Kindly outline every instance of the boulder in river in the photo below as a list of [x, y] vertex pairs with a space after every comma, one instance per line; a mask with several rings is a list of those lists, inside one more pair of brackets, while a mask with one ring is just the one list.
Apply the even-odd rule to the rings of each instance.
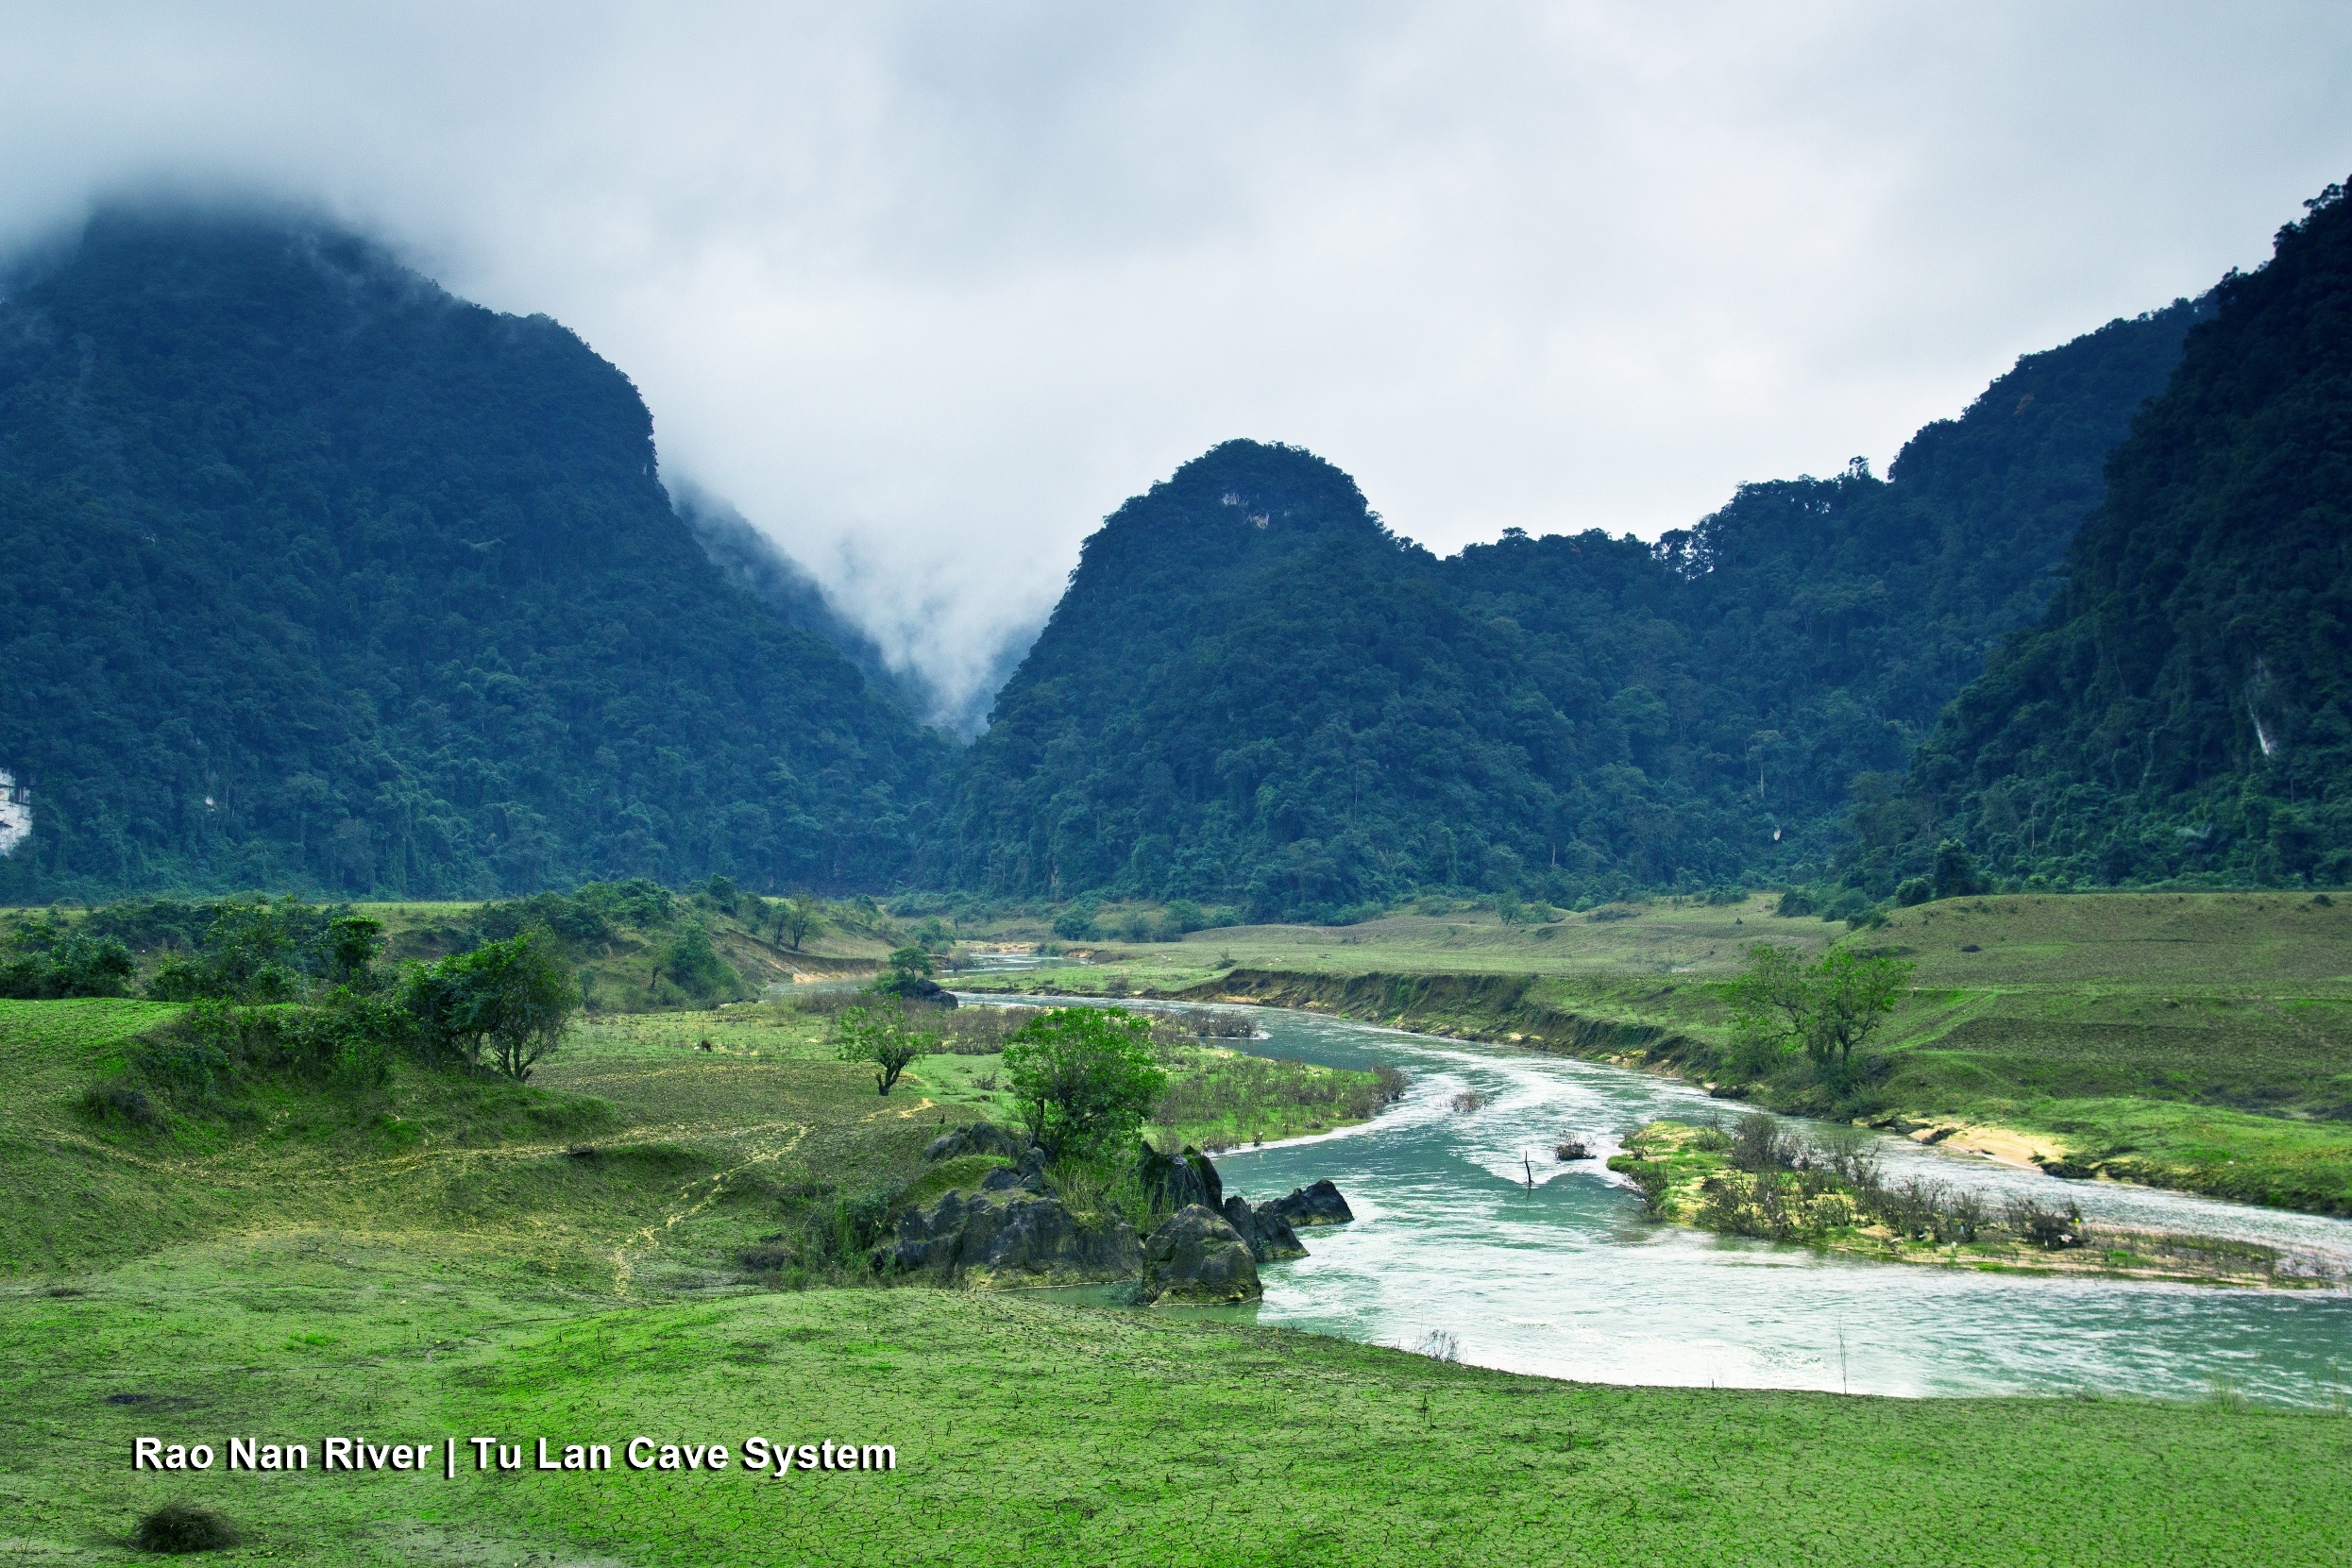
[[1225, 1218], [1250, 1248], [1255, 1262], [1261, 1263], [1305, 1256], [1309, 1255], [1289, 1222], [1268, 1205], [1250, 1206], [1238, 1195], [1226, 1198], [1222, 1211]]
[[1197, 1204], [1186, 1206], [1159, 1224], [1142, 1245], [1142, 1282], [1138, 1300], [1147, 1303], [1223, 1303], [1259, 1300], [1263, 1294], [1251, 1248], [1237, 1230], [1215, 1211]]
[[872, 1262], [877, 1271], [928, 1274], [941, 1282], [975, 1286], [1071, 1284], [1127, 1279], [1142, 1270], [1144, 1261], [1133, 1227], [1123, 1220], [1080, 1221], [1059, 1199], [1022, 1185], [1036, 1172], [998, 1172], [1013, 1180], [975, 1192], [949, 1191], [927, 1208], [910, 1210], [899, 1217], [894, 1239], [875, 1249]]
[[1296, 1227], [1351, 1222], [1353, 1218], [1352, 1212], [1333, 1182], [1325, 1178], [1263, 1206]]

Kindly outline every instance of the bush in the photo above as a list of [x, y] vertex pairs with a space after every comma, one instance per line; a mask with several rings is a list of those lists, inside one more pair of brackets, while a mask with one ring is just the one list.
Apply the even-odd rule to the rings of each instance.
[[429, 1060], [479, 1065], [486, 1049], [496, 1070], [519, 1082], [527, 1080], [533, 1065], [553, 1052], [580, 999], [572, 979], [554, 952], [552, 939], [540, 928], [503, 941], [492, 942], [432, 966], [412, 968], [403, 985], [402, 1004], [414, 1022], [417, 1049]]
[[0, 997], [27, 1000], [116, 996], [124, 994], [136, 968], [129, 950], [119, 938], [74, 933], [35, 947], [27, 935], [42, 929], [35, 925], [16, 934], [17, 950], [0, 960]]
[[1118, 1008], [1067, 1007], [1045, 1010], [1025, 1023], [1006, 1045], [1005, 1064], [1011, 1091], [1032, 1139], [1058, 1159], [1067, 1153], [1081, 1155], [1132, 1139], [1167, 1083], [1152, 1055], [1150, 1021]]
[[1819, 902], [1809, 889], [1801, 887], [1785, 890], [1780, 896], [1775, 906], [1774, 915], [1785, 918], [1796, 918], [1817, 914], [1820, 907]]
[[685, 923], [668, 946], [657, 973], [671, 980], [690, 997], [705, 1004], [723, 997], [732, 997], [743, 989], [740, 974], [718, 953], [705, 928], [698, 920]]
[[117, 1082], [93, 1087], [84, 1093], [81, 1104], [86, 1111], [102, 1121], [119, 1121], [144, 1130], [160, 1129], [163, 1124], [163, 1118], [144, 1093], [126, 1083]]
[[1893, 899], [1898, 907], [1911, 907], [1931, 901], [1935, 896], [1933, 884], [1927, 877], [1914, 877], [1904, 880], [1898, 886]]
[[1057, 915], [1052, 923], [1052, 930], [1057, 936], [1068, 941], [1087, 941], [1095, 938], [1096, 929], [1092, 912], [1083, 908], [1072, 907]]
[[221, 1549], [236, 1544], [240, 1535], [221, 1513], [184, 1503], [172, 1503], [158, 1509], [144, 1516], [131, 1532], [130, 1544], [139, 1550], [166, 1555], [180, 1555]]

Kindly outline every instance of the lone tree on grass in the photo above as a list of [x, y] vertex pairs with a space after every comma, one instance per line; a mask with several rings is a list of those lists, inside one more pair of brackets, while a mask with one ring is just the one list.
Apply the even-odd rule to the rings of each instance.
[[887, 1096], [905, 1068], [922, 1055], [938, 1052], [939, 1036], [911, 1029], [903, 1008], [890, 1004], [846, 1008], [837, 1015], [835, 1024], [836, 1055], [839, 1060], [870, 1063], [874, 1069], [878, 1093]]
[[1804, 966], [1797, 950], [1760, 943], [1749, 949], [1746, 972], [1730, 988], [1735, 1024], [1751, 1066], [1760, 1067], [1802, 1052], [1824, 1078], [1845, 1079], [1852, 1073], [1852, 1058], [1891, 1013], [1913, 966], [1888, 957], [1867, 958], [1843, 950], [1833, 952], [1812, 966]]
[[555, 952], [551, 934], [535, 926], [503, 941], [486, 942], [474, 951], [410, 970], [404, 1000], [434, 1054], [480, 1065], [486, 1051], [496, 1071], [518, 1082], [527, 1081], [533, 1066], [555, 1052], [580, 997], [572, 978]]
[[1007, 1043], [1003, 1059], [1009, 1087], [1032, 1139], [1054, 1156], [1086, 1153], [1129, 1140], [1137, 1134], [1167, 1081], [1153, 1058], [1148, 1020], [1119, 1008], [1064, 1007], [1045, 1011], [1024, 1024]]

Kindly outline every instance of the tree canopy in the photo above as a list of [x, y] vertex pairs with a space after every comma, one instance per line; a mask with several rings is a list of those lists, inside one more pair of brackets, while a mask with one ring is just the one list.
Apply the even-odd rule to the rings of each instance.
[[348, 896], [476, 897], [640, 874], [679, 885], [719, 870], [763, 887], [875, 886], [905, 866], [923, 799], [950, 753], [829, 646], [721, 575], [662, 489], [649, 413], [627, 378], [550, 318], [506, 316], [456, 299], [349, 234], [275, 219], [111, 211], [14, 278], [0, 306], [0, 642], [13, 700], [0, 706], [0, 766], [29, 797], [31, 835], [0, 859], [0, 902], [158, 889], [274, 888]]
[[1391, 531], [1345, 472], [1301, 449], [1238, 440], [1217, 447], [1120, 508], [1085, 544], [1070, 587], [972, 750], [922, 867], [926, 880], [992, 892], [1066, 897], [1087, 892], [1232, 902], [1261, 918], [1328, 918], [1421, 887], [1450, 886], [1569, 901], [1643, 888], [1811, 877], [1826, 863], [1856, 777], [1899, 778], [1912, 746], [2002, 636], [2039, 615], [2075, 526], [2100, 497], [2100, 466], [2139, 407], [2161, 387], [2199, 306], [2185, 302], [2022, 360], [1961, 416], [1922, 429], [1882, 481], [1858, 463], [1836, 477], [1745, 485], [1722, 511], [1655, 544], [1600, 533], [1504, 539], [1443, 561]]
[[2259, 271], [2224, 281], [2213, 319], [2191, 332], [2178, 371], [2110, 458], [2107, 498], [2072, 544], [2066, 583], [2044, 615], [1956, 700], [1916, 760], [1909, 821], [1874, 850], [1917, 861], [1937, 835], [1956, 835], [2003, 874], [2076, 883], [2343, 883], [2352, 878], [2352, 204], [2332, 185], [2277, 236], [2274, 258]]

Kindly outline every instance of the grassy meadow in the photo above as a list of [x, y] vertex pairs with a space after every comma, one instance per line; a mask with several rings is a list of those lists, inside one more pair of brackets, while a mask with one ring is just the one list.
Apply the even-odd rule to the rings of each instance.
[[1490, 912], [1400, 916], [1349, 927], [1239, 927], [1195, 933], [1176, 943], [1097, 949], [1093, 965], [1001, 984], [1256, 1000], [1323, 1008], [1405, 1027], [1529, 1044], [1713, 1080], [1731, 1033], [1723, 988], [1757, 939], [1823, 953], [1834, 941], [1915, 965], [1903, 1003], [1874, 1045], [1885, 1064], [1858, 1113], [1939, 1141], [2079, 1174], [2134, 1179], [2284, 1206], [2352, 1214], [2352, 904], [2279, 892], [1985, 896], [1901, 909], [1875, 930], [1771, 915], [1769, 902], [1623, 904], [1542, 925], [1505, 925]]
[[[132, 1522], [166, 1500], [218, 1509], [244, 1539], [200, 1560], [332, 1564], [1097, 1563], [2011, 1561], [2106, 1563], [2332, 1560], [2352, 1532], [2352, 1503], [2336, 1481], [2352, 1457], [2352, 1422], [2337, 1414], [2087, 1400], [1921, 1401], [1564, 1385], [1254, 1325], [1245, 1311], [1138, 1311], [913, 1286], [780, 1290], [739, 1259], [841, 1199], [915, 1172], [922, 1142], [972, 1110], [940, 1080], [877, 1097], [862, 1069], [825, 1058], [818, 1020], [770, 1007], [598, 1020], [524, 1087], [402, 1072], [376, 1098], [349, 1104], [292, 1085], [257, 1087], [239, 1116], [146, 1130], [100, 1120], [80, 1100], [169, 1009], [95, 1000], [0, 1005], [0, 1155], [11, 1194], [0, 1260], [1, 1549], [11, 1562], [126, 1562]], [[400, 1474], [133, 1473], [132, 1440], [307, 1442], [332, 1433], [384, 1442], [720, 1442], [732, 1451], [728, 1472], [516, 1473]], [[744, 1439], [892, 1443], [895, 1472], [745, 1474]]]

